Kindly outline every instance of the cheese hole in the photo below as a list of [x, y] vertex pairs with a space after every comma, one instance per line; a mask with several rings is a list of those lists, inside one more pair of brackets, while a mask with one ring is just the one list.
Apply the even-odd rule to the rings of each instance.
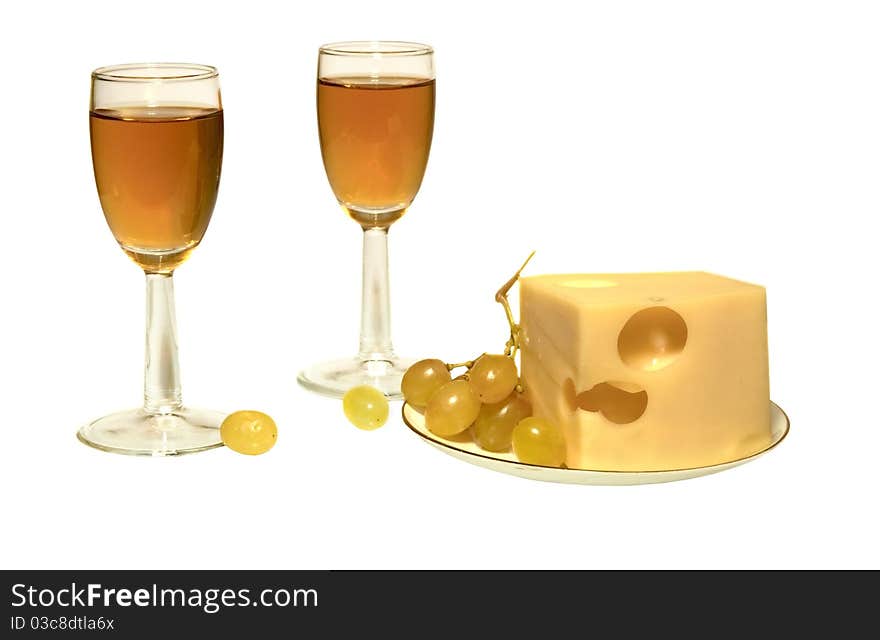
[[617, 283], [609, 280], [593, 279], [580, 279], [576, 280], [572, 280], [561, 283], [561, 286], [569, 288], [605, 288], [617, 286]]
[[646, 371], [657, 371], [672, 364], [685, 347], [688, 332], [686, 323], [680, 315], [669, 307], [656, 306], [641, 310], [631, 316], [620, 332], [618, 338], [618, 352], [623, 362], [631, 367]]
[[599, 383], [590, 389], [577, 395], [577, 406], [584, 410], [594, 412], [601, 412], [604, 417], [615, 424], [627, 424], [635, 421], [642, 416], [647, 407], [648, 399], [647, 392], [637, 385], [625, 382], [612, 381]]

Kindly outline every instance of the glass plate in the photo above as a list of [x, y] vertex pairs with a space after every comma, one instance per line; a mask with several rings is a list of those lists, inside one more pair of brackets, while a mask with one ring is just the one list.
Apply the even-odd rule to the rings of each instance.
[[463, 461], [492, 470], [534, 480], [563, 483], [591, 485], [636, 485], [669, 482], [704, 476], [726, 470], [754, 460], [777, 446], [788, 434], [790, 426], [789, 418], [779, 406], [771, 402], [771, 443], [764, 449], [750, 456], [714, 465], [695, 468], [640, 472], [606, 471], [543, 467], [518, 462], [512, 452], [496, 453], [484, 451], [471, 441], [459, 441], [447, 440], [434, 435], [425, 428], [423, 415], [417, 410], [404, 403], [403, 408], [403, 422], [415, 433], [432, 445], [451, 456]]

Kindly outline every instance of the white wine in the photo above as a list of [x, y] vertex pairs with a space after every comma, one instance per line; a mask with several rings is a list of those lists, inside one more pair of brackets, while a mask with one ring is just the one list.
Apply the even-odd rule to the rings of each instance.
[[399, 218], [414, 199], [418, 191], [427, 165], [433, 133], [435, 93], [435, 81], [405, 77], [355, 78], [319, 79], [317, 93], [319, 131], [323, 160], [328, 178], [338, 200], [354, 219], [365, 226], [387, 226]]
[[223, 141], [223, 110], [192, 107], [164, 106], [93, 110], [90, 114], [90, 125], [93, 165], [100, 200], [107, 222], [120, 245], [133, 260], [148, 272], [169, 272], [181, 264], [202, 239], [214, 209], [220, 177]]

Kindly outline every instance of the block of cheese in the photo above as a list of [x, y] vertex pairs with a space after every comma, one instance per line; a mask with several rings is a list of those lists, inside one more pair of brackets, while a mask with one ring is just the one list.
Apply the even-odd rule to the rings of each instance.
[[520, 278], [520, 322], [522, 329], [521, 376], [535, 415], [558, 424], [566, 437], [568, 468], [628, 471], [668, 470], [705, 466], [738, 459], [760, 451], [770, 444], [770, 411], [765, 288], [703, 272], [546, 275]]

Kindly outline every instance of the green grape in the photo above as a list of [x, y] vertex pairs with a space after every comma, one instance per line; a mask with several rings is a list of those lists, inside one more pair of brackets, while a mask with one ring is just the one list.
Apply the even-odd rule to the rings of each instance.
[[222, 423], [220, 429], [221, 439], [226, 446], [236, 452], [248, 455], [257, 455], [265, 453], [273, 447], [277, 439], [277, 426], [271, 417], [258, 411], [243, 410], [235, 412], [227, 416]]
[[473, 428], [474, 441], [484, 450], [495, 452], [501, 452], [506, 451], [511, 447], [512, 433], [517, 424], [532, 413], [531, 406], [522, 394], [515, 391], [499, 403], [483, 404]]
[[427, 404], [425, 412], [425, 425], [432, 433], [444, 437], [455, 435], [465, 431], [476, 419], [480, 411], [481, 404], [477, 395], [472, 389], [467, 380], [458, 379], [445, 384], [433, 394]]
[[564, 437], [560, 429], [555, 425], [544, 419], [533, 417], [528, 417], [519, 422], [512, 432], [512, 444], [514, 452], [521, 462], [535, 465], [551, 467], [559, 467], [564, 463], [566, 455], [566, 447]]
[[484, 354], [478, 358], [469, 372], [469, 377], [471, 385], [483, 403], [492, 404], [500, 402], [506, 398], [514, 389], [518, 381], [518, 375], [516, 365], [512, 358], [504, 355]]
[[382, 426], [386, 423], [389, 413], [389, 404], [387, 398], [377, 389], [368, 385], [361, 385], [349, 389], [343, 397], [343, 410], [348, 420], [356, 427], [363, 430], [373, 430]]
[[432, 394], [445, 384], [451, 381], [451, 376], [449, 370], [443, 362], [437, 359], [425, 359], [417, 362], [408, 368], [401, 381], [401, 390], [407, 403], [413, 407], [424, 408], [427, 404]]

